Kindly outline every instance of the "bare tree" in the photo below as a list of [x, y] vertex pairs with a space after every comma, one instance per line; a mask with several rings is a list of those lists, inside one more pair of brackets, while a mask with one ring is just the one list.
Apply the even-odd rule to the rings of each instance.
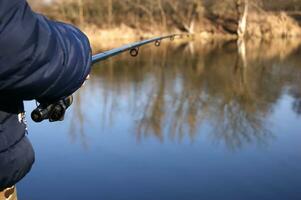
[[201, 13], [203, 11], [202, 8], [202, 1], [196, 0], [184, 1], [186, 2], [180, 1], [175, 1], [169, 0], [171, 1], [167, 1], [166, 8], [167, 9], [170, 16], [171, 20], [176, 27], [180, 30], [185, 32], [192, 33], [194, 32], [195, 25], [197, 18]]
[[108, 14], [108, 25], [111, 26], [113, 21], [113, 7], [112, 0], [108, 0], [107, 10]]
[[249, 6], [249, 1], [247, 0], [237, 0], [237, 6], [239, 19], [238, 24], [238, 28], [237, 33], [239, 37], [240, 38], [244, 38], [246, 33], [247, 27], [247, 22]]
[[83, 25], [85, 20], [84, 17], [84, 7], [83, 0], [77, 0], [78, 6], [79, 20], [80, 25]]
[[167, 19], [166, 14], [163, 7], [162, 2], [162, 0], [157, 0], [158, 7], [160, 11], [161, 19], [163, 28], [166, 29], [167, 27]]

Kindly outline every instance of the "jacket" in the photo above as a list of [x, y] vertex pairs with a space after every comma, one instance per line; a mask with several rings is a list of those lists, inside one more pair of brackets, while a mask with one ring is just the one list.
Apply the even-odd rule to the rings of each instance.
[[23, 101], [36, 99], [40, 102], [48, 102], [55, 101], [72, 94], [81, 86], [91, 69], [91, 50], [89, 42], [86, 36], [78, 29], [71, 25], [50, 20], [43, 16], [32, 11], [28, 4], [25, 0], [1, 0], [0, 3], [0, 190], [13, 185], [28, 173], [34, 160], [34, 154], [31, 146], [26, 136], [26, 127], [19, 115], [23, 112]]

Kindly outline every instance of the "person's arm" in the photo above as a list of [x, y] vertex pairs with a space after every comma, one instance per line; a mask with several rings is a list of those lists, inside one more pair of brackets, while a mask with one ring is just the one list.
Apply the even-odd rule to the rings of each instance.
[[52, 21], [32, 11], [25, 0], [0, 0], [0, 94], [7, 97], [25, 100], [29, 100], [36, 99], [41, 102], [46, 102], [58, 100], [58, 99], [72, 94], [80, 87], [89, 73], [91, 68], [91, 50], [89, 42], [86, 36], [79, 30], [73, 26], [58, 22]]

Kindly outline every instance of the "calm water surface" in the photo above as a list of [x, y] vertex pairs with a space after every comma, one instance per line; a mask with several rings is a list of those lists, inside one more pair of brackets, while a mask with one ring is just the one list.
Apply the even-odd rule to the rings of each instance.
[[[92, 72], [92, 78], [75, 96], [75, 104], [68, 113], [64, 122], [52, 124], [47, 123], [35, 124], [29, 120], [29, 136], [36, 151], [36, 162], [31, 172], [18, 186], [19, 199], [42, 200], [92, 199], [117, 200], [168, 200], [183, 199], [188, 200], [211, 199], [263, 199], [268, 200], [301, 199], [301, 49], [296, 45], [283, 42], [276, 44], [247, 45], [246, 55], [242, 54], [235, 43], [203, 45], [198, 42], [183, 44], [166, 43], [159, 48], [148, 46], [143, 48], [139, 56], [134, 59], [125, 54], [102, 63]], [[27, 102], [26, 107], [30, 112], [34, 106], [34, 102]]]

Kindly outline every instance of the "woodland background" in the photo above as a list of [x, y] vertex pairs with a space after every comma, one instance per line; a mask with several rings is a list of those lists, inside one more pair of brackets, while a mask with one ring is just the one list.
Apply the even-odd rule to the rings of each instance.
[[241, 38], [258, 38], [264, 40], [270, 40], [274, 38], [299, 38], [301, 35], [301, 0], [49, 0], [45, 1], [35, 0], [28, 0], [33, 9], [46, 15], [52, 19], [63, 21], [77, 25], [88, 35], [96, 46], [99, 41], [99, 37], [108, 41], [113, 40], [127, 40], [154, 36], [171, 33], [188, 33], [203, 39], [222, 38], [226, 39]]

